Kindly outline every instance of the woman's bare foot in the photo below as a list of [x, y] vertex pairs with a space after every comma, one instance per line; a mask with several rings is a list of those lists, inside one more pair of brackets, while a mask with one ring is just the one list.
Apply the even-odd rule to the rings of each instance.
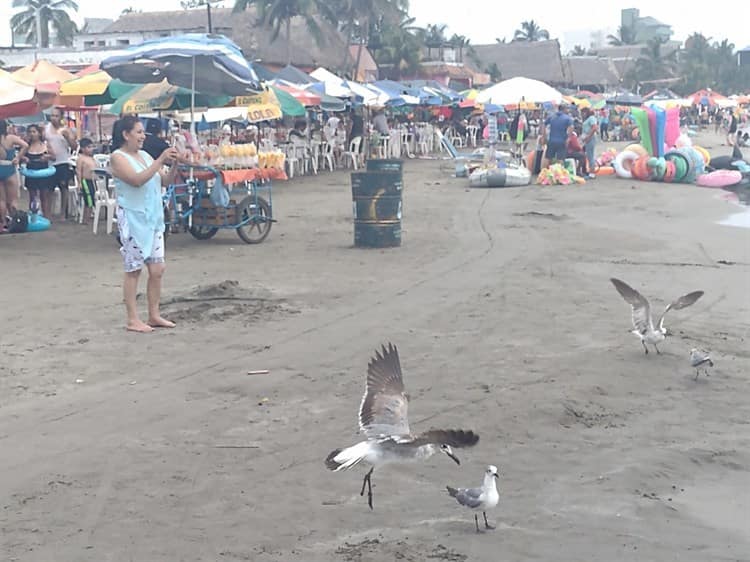
[[165, 319], [160, 316], [156, 316], [158, 317], [149, 318], [148, 323], [149, 326], [155, 328], [173, 328], [177, 325], [175, 323]]
[[127, 326], [127, 330], [130, 331], [142, 333], [147, 333], [155, 331], [153, 327], [145, 323], [140, 320], [136, 320], [128, 323]]

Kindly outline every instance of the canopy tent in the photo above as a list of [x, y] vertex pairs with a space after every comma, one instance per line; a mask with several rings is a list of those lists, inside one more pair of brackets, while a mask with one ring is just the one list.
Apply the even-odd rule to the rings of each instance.
[[375, 106], [385, 106], [390, 98], [391, 97], [387, 94], [353, 81], [346, 81], [345, 84], [353, 94], [355, 102], [356, 102], [368, 107]]
[[345, 81], [323, 67], [319, 67], [309, 75], [320, 82], [312, 84], [308, 87], [315, 90], [333, 97], [348, 98], [352, 96], [352, 91], [345, 85]]
[[611, 97], [607, 98], [606, 104], [610, 105], [631, 106], [639, 106], [643, 104], [643, 98], [639, 95], [627, 91], [623, 91], [618, 93]]
[[501, 82], [480, 92], [476, 97], [476, 101], [480, 103], [489, 103], [502, 106], [516, 105], [524, 102], [535, 104], [547, 102], [555, 104], [562, 102], [562, 93], [543, 82], [523, 77], [516, 77]]
[[686, 97], [691, 101], [691, 105], [702, 105], [711, 106], [720, 105], [719, 102], [727, 100], [728, 98], [710, 89], [701, 89]]
[[291, 65], [287, 65], [276, 74], [275, 78], [283, 80], [295, 84], [305, 86], [318, 82], [314, 78], [295, 67]]

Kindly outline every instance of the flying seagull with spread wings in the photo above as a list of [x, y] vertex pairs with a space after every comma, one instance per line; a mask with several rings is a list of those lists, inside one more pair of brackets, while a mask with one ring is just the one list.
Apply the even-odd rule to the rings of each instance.
[[667, 306], [655, 324], [652, 316], [650, 302], [637, 291], [619, 279], [611, 278], [612, 283], [626, 302], [631, 305], [633, 328], [632, 333], [639, 337], [646, 353], [649, 353], [647, 344], [653, 345], [657, 353], [661, 353], [656, 345], [665, 340], [666, 336], [670, 334], [664, 326], [664, 316], [671, 310], [679, 310], [692, 305], [703, 295], [705, 291], [695, 291], [679, 297]]
[[373, 509], [371, 476], [375, 468], [388, 464], [425, 460], [440, 450], [460, 465], [459, 460], [452, 448], [470, 447], [478, 442], [479, 436], [471, 430], [433, 429], [416, 435], [411, 432], [408, 419], [408, 398], [405, 392], [397, 347], [389, 343], [387, 349], [384, 345], [369, 362], [365, 392], [359, 408], [359, 428], [366, 434], [367, 439], [349, 447], [332, 451], [325, 460], [326, 467], [333, 471], [347, 470], [361, 463], [371, 466], [364, 478], [360, 495], [364, 495], [366, 486], [368, 490], [368, 506]]

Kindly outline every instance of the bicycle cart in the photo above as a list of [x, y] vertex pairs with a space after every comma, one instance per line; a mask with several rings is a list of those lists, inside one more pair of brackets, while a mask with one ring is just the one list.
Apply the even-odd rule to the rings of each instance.
[[182, 183], [170, 185], [163, 196], [166, 228], [165, 234], [186, 231], [199, 240], [209, 240], [221, 229], [234, 229], [243, 241], [249, 244], [261, 243], [269, 234], [274, 220], [272, 214], [272, 188], [271, 175], [267, 170], [259, 169], [237, 170], [219, 170], [210, 166], [180, 166], [180, 171], [187, 179]]

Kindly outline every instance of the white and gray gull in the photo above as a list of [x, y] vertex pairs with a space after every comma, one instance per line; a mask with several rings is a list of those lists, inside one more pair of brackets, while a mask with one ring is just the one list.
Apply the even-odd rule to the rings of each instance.
[[632, 333], [639, 337], [646, 353], [650, 353], [646, 344], [653, 345], [657, 353], [661, 353], [656, 345], [665, 340], [667, 335], [672, 335], [664, 326], [664, 318], [668, 311], [682, 309], [692, 305], [703, 295], [704, 291], [695, 291], [679, 297], [667, 306], [655, 324], [652, 316], [650, 302], [637, 291], [619, 279], [611, 278], [611, 281], [617, 290], [627, 303], [631, 305], [633, 328]]
[[408, 419], [408, 398], [405, 392], [397, 347], [389, 343], [387, 349], [384, 345], [369, 362], [365, 392], [359, 408], [359, 428], [366, 434], [367, 439], [349, 447], [332, 451], [325, 460], [326, 467], [333, 471], [349, 469], [362, 463], [371, 467], [364, 477], [360, 496], [368, 487], [368, 506], [373, 509], [371, 476], [375, 468], [388, 464], [425, 460], [440, 450], [460, 465], [459, 460], [452, 448], [469, 447], [478, 443], [479, 436], [471, 430], [433, 429], [416, 435], [411, 432]]
[[690, 354], [691, 366], [696, 368], [696, 373], [695, 380], [699, 377], [701, 366], [704, 372], [708, 377], [708, 366], [713, 367], [714, 365], [709, 352], [705, 350], [696, 348], [691, 348]]
[[[450, 496], [455, 498], [459, 504], [467, 507], [473, 510], [483, 512], [485, 527], [487, 529], [494, 529], [495, 527], [490, 525], [487, 519], [486, 510], [496, 507], [499, 501], [499, 495], [496, 484], [499, 475], [497, 467], [493, 465], [489, 465], [486, 469], [482, 486], [477, 488], [454, 488], [450, 486], [446, 487]], [[475, 524], [477, 533], [481, 532], [478, 523], [478, 514], [475, 512]]]

